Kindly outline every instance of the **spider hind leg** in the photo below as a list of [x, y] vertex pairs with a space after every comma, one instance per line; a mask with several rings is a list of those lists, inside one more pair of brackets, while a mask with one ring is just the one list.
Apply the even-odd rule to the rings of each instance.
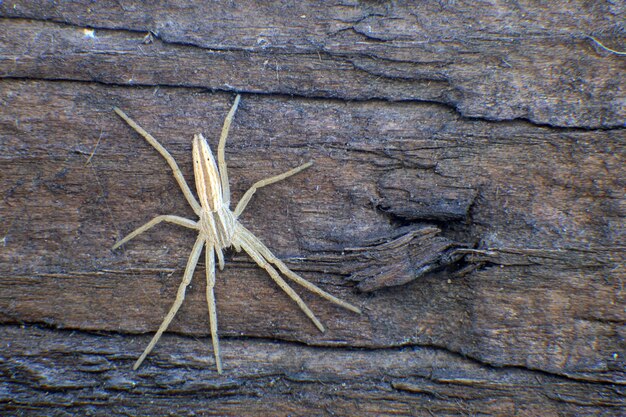
[[302, 299], [291, 287], [252, 245], [245, 239], [238, 239], [238, 244], [257, 264], [259, 266], [264, 269], [282, 290], [294, 300], [300, 308], [322, 333], [326, 330], [324, 327], [314, 314]]

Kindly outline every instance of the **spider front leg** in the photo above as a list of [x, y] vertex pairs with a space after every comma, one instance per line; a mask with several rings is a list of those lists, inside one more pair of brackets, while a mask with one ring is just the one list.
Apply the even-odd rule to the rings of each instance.
[[173, 157], [169, 153], [155, 138], [117, 107], [114, 107], [114, 111], [130, 126], [138, 133], [162, 155], [172, 170], [175, 178], [188, 202], [196, 214], [200, 216], [202, 208], [192, 193], [181, 171]]
[[218, 159], [218, 167], [222, 189], [223, 200], [226, 206], [230, 206], [230, 190], [227, 171], [227, 166], [225, 160], [225, 145], [231, 124], [240, 101], [241, 96], [237, 95], [233, 104], [227, 116], [224, 121], [218, 145], [217, 155]]
[[[233, 104], [227, 116], [224, 121], [221, 133], [217, 152], [218, 168], [222, 190], [223, 201], [226, 206], [230, 208], [230, 188], [228, 178], [227, 166], [225, 159], [225, 146], [231, 124], [239, 104], [241, 96], [237, 95]], [[237, 205], [234, 212], [235, 217], [239, 217], [258, 188], [269, 185], [287, 178], [311, 166], [313, 162], [308, 162], [300, 166], [278, 175], [258, 181], [246, 192]]]
[[181, 284], [179, 286], [174, 304], [173, 304], [156, 333], [153, 337], [149, 344], [133, 366], [135, 371], [141, 364], [154, 347], [173, 319], [183, 302], [185, 297], [186, 288], [190, 283], [205, 242], [205, 239], [200, 235], [196, 240], [187, 263]]

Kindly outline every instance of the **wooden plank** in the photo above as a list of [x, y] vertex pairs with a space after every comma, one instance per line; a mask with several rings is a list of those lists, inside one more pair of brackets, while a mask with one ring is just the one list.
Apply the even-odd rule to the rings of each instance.
[[[207, 413], [238, 415], [278, 414], [405, 415], [511, 414], [548, 415], [617, 414], [624, 409], [626, 304], [623, 289], [625, 256], [624, 109], [624, 60], [580, 34], [584, 24], [618, 50], [620, 39], [605, 28], [617, 23], [618, 6], [571, 3], [562, 7], [497, 5], [487, 10], [471, 5], [437, 7], [377, 3], [327, 7], [308, 2], [291, 9], [279, 3], [213, 9], [76, 3], [53, 7], [28, 2], [17, 5], [1, 4], [0, 119], [0, 330], [2, 336], [0, 408], [6, 413], [124, 414]], [[194, 217], [161, 157], [111, 111], [119, 105], [168, 148], [192, 183], [191, 137], [202, 131], [215, 150], [221, 124], [236, 91], [244, 93], [226, 150], [235, 202], [253, 182], [313, 159], [314, 167], [257, 193], [241, 220], [289, 266], [326, 290], [364, 309], [358, 316], [300, 290], [329, 331], [322, 334], [246, 255], [230, 253], [216, 287], [225, 374], [217, 377], [209, 345], [202, 261], [182, 308], [167, 335], [137, 374], [129, 370], [172, 303], [194, 235], [169, 224], [157, 227], [114, 253], [110, 248], [118, 238], [160, 213]]]

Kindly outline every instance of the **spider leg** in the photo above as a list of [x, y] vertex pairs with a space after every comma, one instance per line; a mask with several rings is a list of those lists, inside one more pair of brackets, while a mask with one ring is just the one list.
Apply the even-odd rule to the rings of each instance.
[[336, 297], [316, 286], [292, 271], [265, 246], [255, 235], [240, 224], [238, 224], [238, 233], [262, 256], [271, 263], [277, 266], [280, 271], [286, 276], [298, 284], [312, 292], [348, 310], [361, 314], [361, 310], [358, 308]]
[[135, 370], [139, 367], [146, 357], [152, 350], [162, 335], [169, 325], [179, 309], [185, 297], [186, 288], [191, 281], [196, 266], [204, 245], [205, 240], [203, 236], [199, 236], [196, 241], [190, 254], [185, 270], [182, 281], [178, 289], [175, 301], [160, 326], [158, 330], [144, 351], [134, 364], [133, 369]]
[[215, 259], [213, 249], [207, 242], [207, 245], [205, 253], [206, 265], [206, 276], [207, 282], [206, 293], [209, 316], [211, 335], [216, 365], [218, 373], [222, 374], [222, 365], [220, 355], [219, 341], [217, 331], [217, 313], [214, 293], [215, 277]]
[[325, 328], [301, 298], [278, 273], [255, 249], [246, 239], [235, 239], [240, 247], [257, 263], [257, 265], [264, 269], [283, 291], [289, 295], [298, 305], [300, 308], [321, 332], [325, 332]]
[[240, 200], [235, 209], [234, 214], [236, 218], [239, 217], [244, 210], [257, 189], [277, 182], [287, 178], [298, 173], [303, 170], [309, 167], [314, 163], [308, 162], [281, 174], [261, 180], [253, 184], [250, 188], [243, 196]]
[[237, 95], [233, 104], [227, 116], [224, 121], [218, 146], [217, 154], [218, 158], [218, 167], [221, 181], [223, 200], [228, 207], [230, 204], [230, 191], [226, 164], [225, 159], [225, 145], [231, 124], [240, 101], [240, 95]]
[[148, 230], [158, 224], [164, 221], [180, 225], [181, 226], [197, 230], [199, 229], [197, 223], [191, 220], [177, 216], [171, 215], [161, 215], [156, 217], [142, 226], [138, 228], [116, 243], [111, 249], [114, 250], [140, 234]]
[[217, 256], [218, 260], [218, 264], [220, 271], [224, 269], [224, 258], [222, 250], [216, 246], [215, 249], [215, 253]]
[[169, 165], [173, 172], [173, 174], [181, 189], [185, 197], [196, 214], [200, 216], [201, 210], [201, 206], [193, 195], [189, 187], [184, 178], [180, 169], [175, 161], [168, 151], [152, 136], [145, 130], [118, 108], [114, 107], [114, 111], [130, 126], [138, 133], [162, 155]]

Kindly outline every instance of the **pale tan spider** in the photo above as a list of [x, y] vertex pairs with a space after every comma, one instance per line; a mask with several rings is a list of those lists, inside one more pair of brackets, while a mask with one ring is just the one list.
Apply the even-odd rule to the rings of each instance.
[[195, 221], [173, 215], [160, 215], [132, 232], [114, 245], [115, 249], [161, 222], [169, 222], [199, 231], [198, 235], [188, 260], [174, 303], [151, 341], [132, 368], [137, 369], [153, 348], [174, 317], [184, 300], [186, 288], [189, 285], [204, 245], [206, 245], [206, 271], [207, 285], [206, 289], [210, 326], [217, 372], [222, 373], [222, 369], [217, 331], [217, 317], [214, 293], [215, 275], [215, 254], [221, 271], [223, 269], [224, 261], [222, 250], [233, 246], [238, 252], [242, 249], [295, 301], [303, 312], [309, 317], [320, 331], [325, 331], [324, 327], [300, 297], [279, 274], [271, 264], [275, 265], [286, 277], [314, 293], [342, 307], [357, 313], [361, 313], [360, 309], [324, 291], [293, 272], [280, 260], [274, 256], [266, 246], [237, 220], [258, 188], [277, 182], [295, 174], [311, 166], [311, 161], [279, 175], [256, 182], [242, 197], [233, 212], [230, 208], [230, 191], [225, 160], [225, 144], [229, 129], [241, 97], [237, 95], [234, 103], [224, 122], [218, 147], [218, 164], [216, 165], [213, 155], [205, 138], [200, 134], [195, 134], [193, 141], [193, 155], [195, 182], [200, 203], [193, 195], [174, 159], [159, 142], [117, 107], [113, 110], [151, 144], [165, 159], [171, 168], [175, 178], [188, 202], [200, 219]]

